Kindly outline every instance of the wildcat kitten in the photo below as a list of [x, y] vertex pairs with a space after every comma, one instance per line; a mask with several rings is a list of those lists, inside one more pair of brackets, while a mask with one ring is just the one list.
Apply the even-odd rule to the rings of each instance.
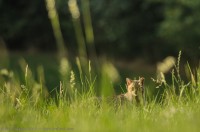
[[126, 100], [132, 102], [135, 100], [137, 104], [137, 105], [141, 105], [142, 103], [144, 106], [145, 100], [145, 96], [144, 83], [144, 79], [145, 81], [144, 77], [139, 77], [139, 79], [137, 80], [132, 80], [128, 78], [126, 78], [126, 86], [127, 92], [123, 94], [118, 95], [117, 97], [120, 101], [124, 101]]

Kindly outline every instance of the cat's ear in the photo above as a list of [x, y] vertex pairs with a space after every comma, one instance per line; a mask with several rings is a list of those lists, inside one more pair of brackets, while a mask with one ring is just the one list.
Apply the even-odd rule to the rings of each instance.
[[132, 92], [133, 86], [133, 80], [132, 80], [128, 78], [126, 78], [126, 85], [127, 91], [128, 93]]
[[139, 82], [140, 80], [141, 85], [144, 85], [144, 82], [145, 78], [143, 77], [139, 77]]
[[128, 78], [126, 78], [126, 85], [129, 86], [132, 82], [132, 80]]

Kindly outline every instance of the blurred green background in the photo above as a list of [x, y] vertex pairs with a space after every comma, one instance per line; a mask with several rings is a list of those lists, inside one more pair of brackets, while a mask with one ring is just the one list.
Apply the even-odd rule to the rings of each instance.
[[[10, 0], [0, 0], [0, 30], [1, 68], [9, 67], [17, 69], [19, 60], [23, 57], [34, 71], [38, 65], [43, 65], [45, 70], [47, 85], [53, 88], [57, 86], [59, 81], [58, 73], [59, 63], [56, 58], [57, 52], [65, 52], [64, 48], [66, 48], [68, 59], [73, 61], [76, 56], [86, 56], [89, 58], [108, 58], [114, 61], [116, 66], [124, 77], [129, 76], [145, 75], [152, 76], [156, 74], [156, 62], [163, 60], [166, 56], [173, 56], [177, 57], [179, 51], [182, 51], [182, 59], [186, 60], [194, 64], [198, 65], [200, 56], [200, 0], [128, 0], [124, 1], [120, 0], [56, 0], [38, 0], [30, 1], [20, 0], [16, 1]], [[5, 58], [9, 56], [9, 60]]]
[[[93, 30], [94, 32], [94, 39], [96, 50], [99, 55], [105, 55], [117, 58], [135, 58], [139, 56], [151, 61], [155, 61], [163, 58], [169, 55], [177, 55], [178, 51], [182, 50], [185, 56], [189, 59], [194, 61], [200, 57], [200, 1], [198, 0], [128, 0], [124, 1], [118, 0], [111, 1], [109, 0], [90, 0], [89, 4]], [[0, 37], [5, 43], [7, 48], [11, 51], [15, 51], [54, 52], [56, 49], [55, 40], [53, 32], [46, 8], [45, 0], [26, 1], [22, 0], [15, 1], [11, 0], [0, 0]], [[77, 47], [73, 24], [67, 2], [67, 0], [56, 0], [56, 7], [59, 18], [62, 33], [66, 47], [67, 47], [70, 55], [77, 55]], [[84, 23], [83, 16], [83, 12], [85, 8], [84, 4], [84, 0], [77, 0], [80, 10], [80, 20], [82, 25]]]

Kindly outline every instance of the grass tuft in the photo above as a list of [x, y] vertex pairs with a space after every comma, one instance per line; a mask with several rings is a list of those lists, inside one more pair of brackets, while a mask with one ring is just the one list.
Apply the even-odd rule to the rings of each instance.
[[[0, 72], [0, 123], [0, 131], [9, 131], [20, 130], [27, 131], [31, 130], [42, 131], [59, 129], [59, 131], [73, 130], [78, 131], [194, 131], [198, 131], [200, 128], [198, 124], [200, 123], [200, 96], [199, 91], [200, 87], [200, 67], [193, 72], [188, 63], [187, 66], [189, 77], [187, 82], [180, 77], [180, 52], [179, 54], [178, 61], [175, 67], [171, 72], [171, 84], [166, 79], [164, 84], [159, 87], [161, 93], [161, 97], [159, 92], [152, 96], [147, 92], [145, 96], [147, 100], [145, 105], [140, 107], [133, 103], [125, 103], [119, 105], [109, 97], [115, 94], [112, 83], [117, 79], [119, 79], [119, 74], [116, 68], [111, 63], [105, 62], [100, 67], [100, 74], [95, 74], [91, 61], [88, 61], [87, 66], [81, 66], [85, 65], [77, 58], [76, 64], [77, 68], [71, 67], [69, 63], [66, 63], [66, 60], [61, 60], [61, 65], [59, 70], [61, 74], [61, 81], [59, 82], [55, 98], [51, 97], [51, 93], [48, 93], [45, 81], [45, 70], [42, 66], [38, 66], [37, 73], [33, 73], [30, 68], [24, 60], [20, 61], [22, 75], [24, 79], [20, 79], [14, 71], [3, 69]], [[146, 84], [145, 84], [146, 89], [156, 89]], [[98, 95], [98, 90], [102, 91], [99, 97]]]

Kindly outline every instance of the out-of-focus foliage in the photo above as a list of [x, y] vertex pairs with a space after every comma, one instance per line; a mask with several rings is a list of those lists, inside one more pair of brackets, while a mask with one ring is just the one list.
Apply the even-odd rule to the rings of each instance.
[[0, 34], [3, 38], [5, 41], [8, 47], [14, 49], [18, 48], [19, 49], [25, 49], [29, 47], [42, 48], [47, 48], [56, 47], [52, 44], [48, 44], [49, 41], [54, 41], [52, 31], [50, 27], [50, 23], [48, 19], [45, 6], [44, 1], [37, 0], [35, 1], [27, 1], [21, 0], [17, 1], [7, 0], [1, 0], [0, 5], [0, 13], [1, 11], [0, 20]]
[[[90, 0], [90, 7], [92, 22], [94, 33], [94, 40], [96, 48], [99, 54], [107, 54], [118, 57], [134, 57], [139, 55], [148, 59], [155, 60], [163, 58], [167, 55], [172, 54], [170, 55], [177, 54], [178, 50], [182, 50], [188, 58], [198, 59], [200, 55], [200, 49], [199, 45], [200, 35], [200, 0], [128, 0], [124, 1], [120, 0]], [[54, 35], [53, 37], [53, 32], [46, 8], [45, 1], [43, 0], [26, 1], [22, 0], [15, 1], [7, 0], [0, 0], [0, 35], [4, 40], [8, 48], [13, 49], [24, 49], [55, 50], [56, 48]], [[60, 21], [61, 29], [67, 47], [72, 54], [77, 53], [77, 44], [71, 16], [67, 4], [68, 1], [64, 0], [56, 0], [56, 7]], [[81, 12], [80, 19], [84, 30], [84, 26], [82, 8], [84, 8], [83, 4], [81, 0], [77, 0]]]
[[166, 18], [160, 23], [158, 34], [164, 41], [167, 45], [172, 45], [174, 48], [179, 49], [183, 49], [186, 54], [191, 58], [196, 57], [200, 57], [200, 6], [200, 1], [196, 0], [167, 0], [161, 3], [165, 4], [164, 5], [164, 12], [163, 16]]
[[127, 56], [125, 57], [131, 56], [131, 57], [139, 54], [145, 55], [150, 52], [152, 53], [157, 44], [156, 29], [158, 24], [162, 19], [162, 5], [159, 3], [154, 3], [152, 4], [144, 1], [138, 0], [128, 0], [124, 1], [118, 0], [112, 1], [103, 0], [99, 1], [92, 1], [92, 9], [95, 22], [94, 24], [95, 28], [95, 32], [96, 38], [98, 44], [97, 46], [101, 49], [105, 50], [104, 46], [109, 47], [105, 49], [110, 51], [108, 52], [114, 52], [114, 55], [121, 56]]

